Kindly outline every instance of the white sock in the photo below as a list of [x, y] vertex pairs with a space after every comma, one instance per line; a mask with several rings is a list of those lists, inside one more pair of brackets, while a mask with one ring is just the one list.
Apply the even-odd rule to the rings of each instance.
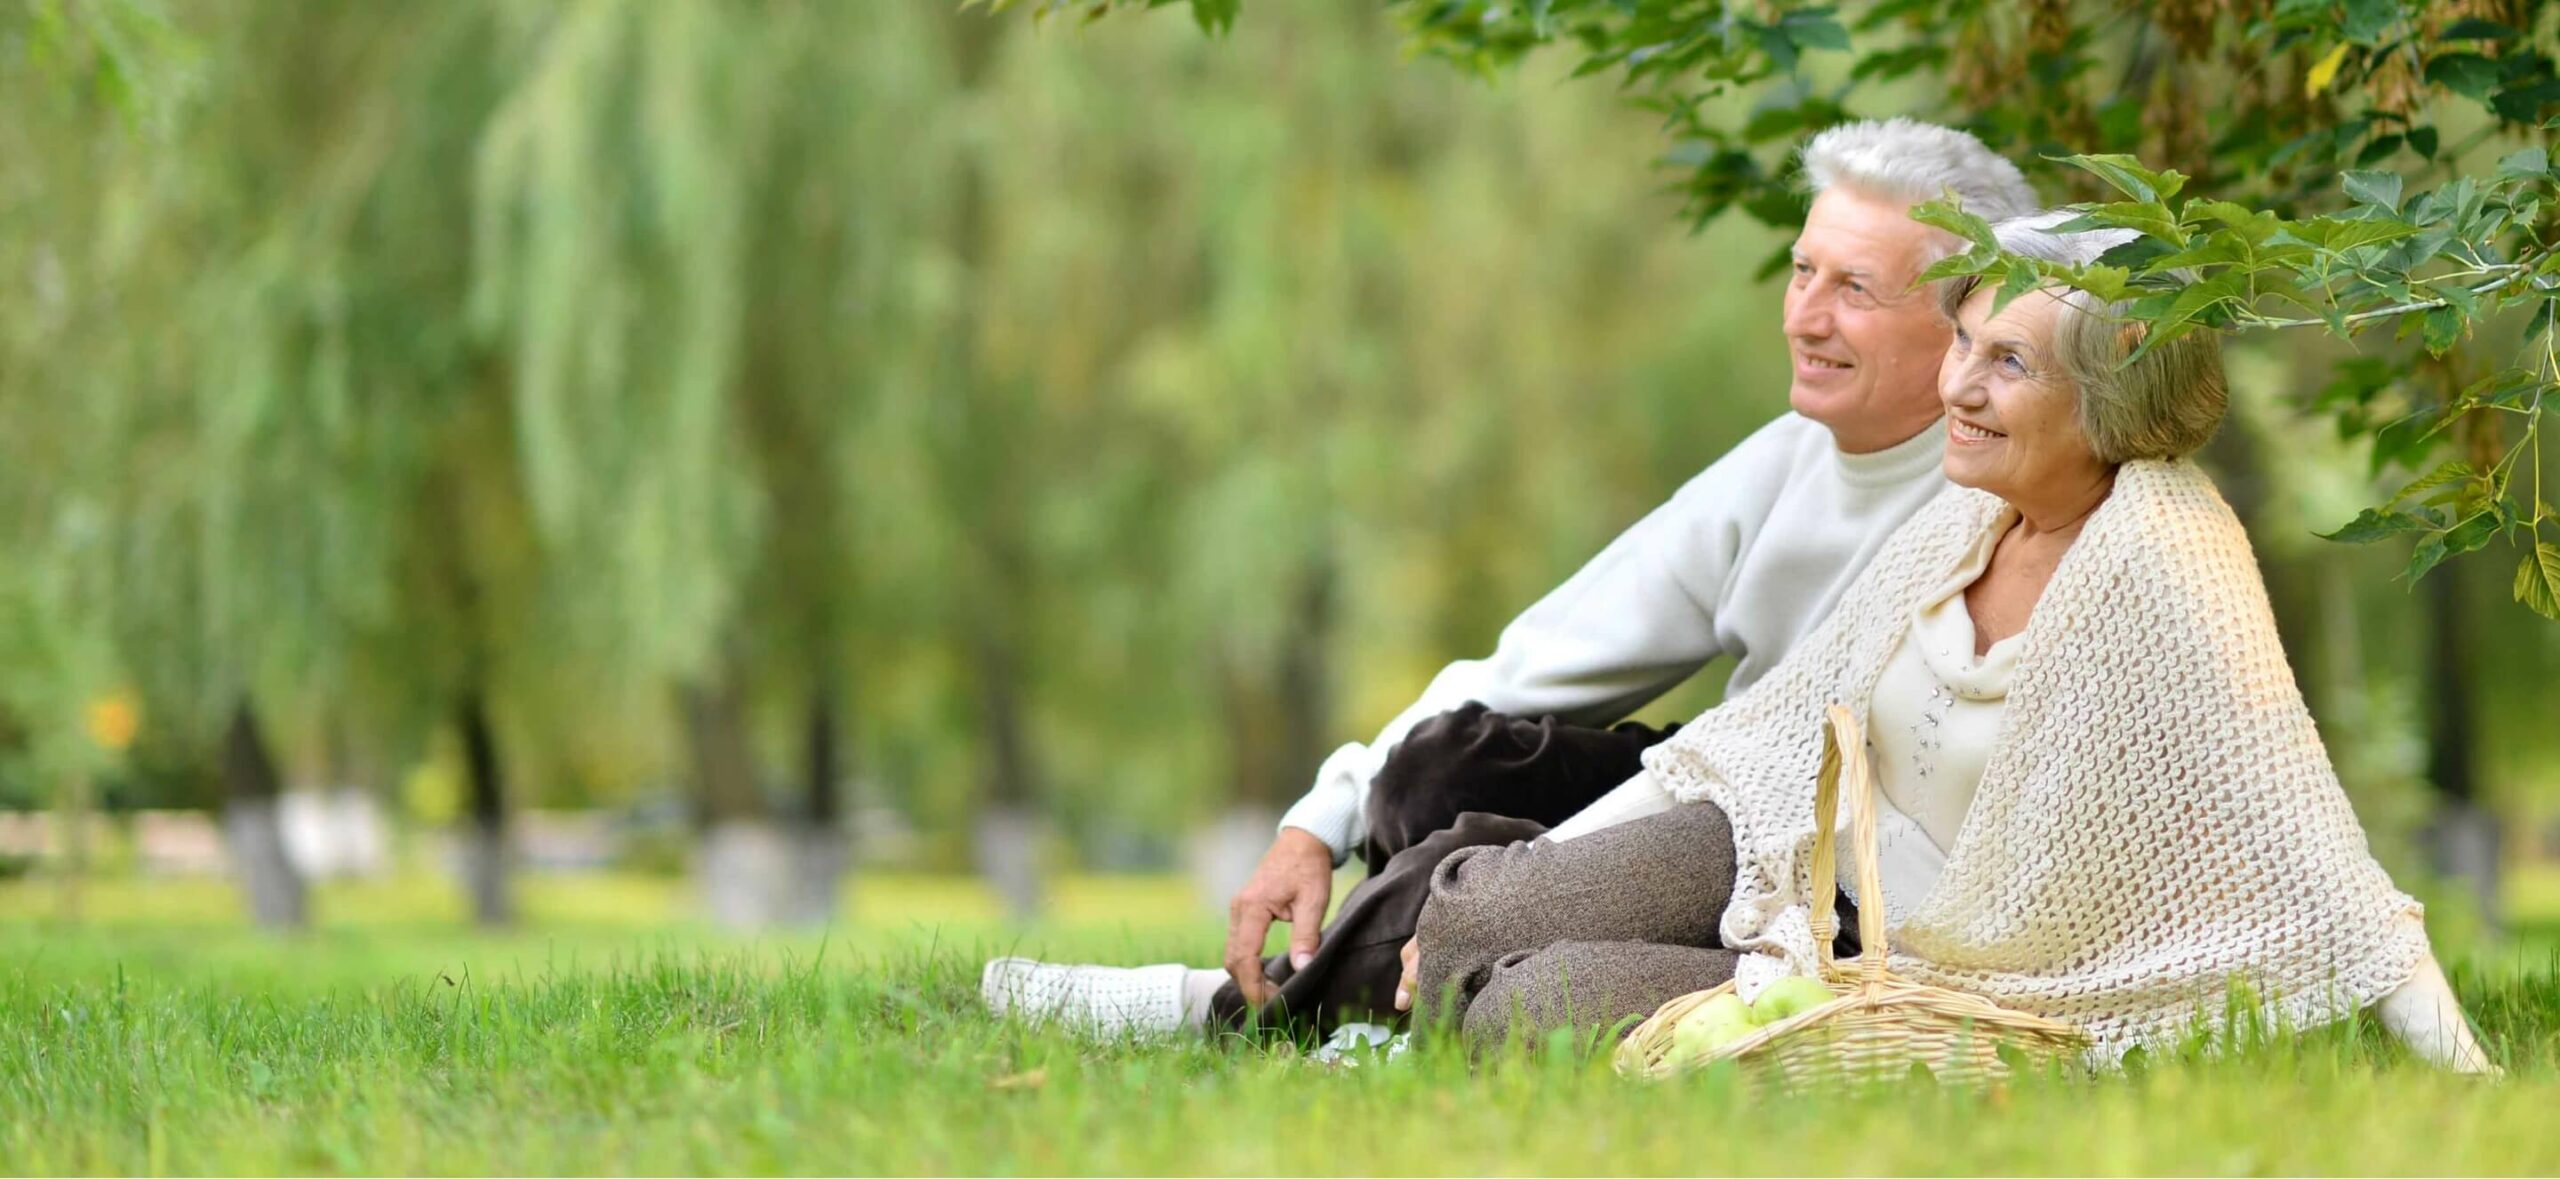
[[1182, 1014], [1184, 1025], [1191, 1028], [1205, 1028], [1209, 1024], [1211, 1001], [1218, 989], [1228, 981], [1230, 976], [1223, 969], [1188, 969], [1184, 978]]

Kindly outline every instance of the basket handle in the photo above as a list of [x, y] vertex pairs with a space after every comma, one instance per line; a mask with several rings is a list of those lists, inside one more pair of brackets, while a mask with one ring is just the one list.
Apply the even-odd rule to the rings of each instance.
[[1859, 892], [1868, 902], [1859, 906], [1861, 953], [1860, 972], [1864, 982], [1881, 982], [1885, 976], [1888, 951], [1878, 853], [1872, 776], [1865, 754], [1861, 724], [1849, 709], [1835, 702], [1827, 708], [1822, 734], [1823, 746], [1815, 800], [1816, 831], [1811, 863], [1813, 898], [1811, 921], [1818, 963], [1827, 974], [1835, 968], [1831, 949], [1837, 889], [1837, 852], [1834, 833], [1841, 795], [1846, 793], [1852, 820], [1852, 852]]

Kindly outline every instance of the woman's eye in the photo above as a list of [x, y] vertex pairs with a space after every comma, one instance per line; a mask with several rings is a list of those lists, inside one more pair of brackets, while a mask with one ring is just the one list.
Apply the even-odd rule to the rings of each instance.
[[1954, 334], [1954, 341], [1955, 349], [1961, 353], [1969, 353], [1971, 345], [1970, 336], [1960, 330]]
[[2003, 358], [2003, 364], [2012, 374], [2022, 376], [2026, 375], [2028, 371], [2021, 358], [2013, 354]]

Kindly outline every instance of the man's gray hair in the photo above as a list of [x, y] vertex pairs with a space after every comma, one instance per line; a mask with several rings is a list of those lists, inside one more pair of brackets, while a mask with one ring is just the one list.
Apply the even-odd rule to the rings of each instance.
[[2029, 213], [2040, 207], [2036, 195], [2016, 166], [1993, 152], [1974, 135], [1952, 128], [1901, 117], [1839, 124], [1816, 135], [1803, 150], [1801, 160], [1807, 186], [1816, 195], [1838, 184], [1872, 195], [1914, 203], [1937, 200], [1951, 190], [1966, 210], [1993, 222]]
[[[2095, 457], [2116, 464], [2136, 458], [2171, 459], [2193, 453], [2212, 438], [2227, 411], [2227, 385], [2217, 334], [2208, 329], [2190, 332], [2127, 361], [2147, 335], [2147, 326], [2126, 316], [2131, 300], [2108, 303], [2078, 289], [2054, 287], [2042, 291], [2060, 301], [2047, 351], [2077, 391], [2077, 419]], [[2058, 233], [2057, 228], [2079, 214], [2055, 210], [2009, 219], [1993, 225], [1994, 235], [2005, 254], [2075, 267], [2097, 261], [2107, 250], [2141, 235], [2117, 228]], [[1949, 320], [1982, 286], [1981, 276], [1963, 276], [1938, 284], [1939, 306]]]

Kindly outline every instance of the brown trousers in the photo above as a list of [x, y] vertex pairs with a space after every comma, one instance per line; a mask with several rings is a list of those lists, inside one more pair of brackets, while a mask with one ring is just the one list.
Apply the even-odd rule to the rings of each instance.
[[[1230, 980], [1212, 997], [1212, 1026], [1239, 1028], [1257, 1024], [1320, 1035], [1349, 1020], [1401, 1021], [1391, 999], [1402, 972], [1400, 949], [1421, 930], [1420, 1004], [1460, 1019], [1471, 1042], [1497, 1043], [1518, 1019], [1533, 1033], [1561, 1026], [1606, 1027], [1650, 1012], [1664, 1000], [1730, 978], [1734, 961], [1715, 934], [1736, 871], [1729, 827], [1715, 807], [1698, 804], [1559, 844], [1532, 840], [1641, 770], [1641, 750], [1677, 732], [1628, 723], [1604, 730], [1507, 716], [1473, 703], [1419, 724], [1390, 755], [1372, 787], [1363, 855], [1371, 874], [1345, 896], [1306, 969], [1294, 970], [1283, 955], [1264, 963], [1279, 993], [1257, 1013]], [[1842, 894], [1836, 954], [1856, 956], [1855, 915]]]
[[1235, 1028], [1257, 1023], [1321, 1035], [1343, 1022], [1360, 1019], [1397, 1022], [1391, 999], [1401, 973], [1400, 949], [1412, 937], [1438, 864], [1462, 848], [1506, 845], [1534, 838], [1638, 772], [1640, 751], [1677, 731], [1627, 723], [1604, 729], [1511, 717], [1472, 703], [1416, 725], [1390, 754], [1373, 782], [1366, 816], [1369, 835], [1361, 853], [1370, 875], [1344, 897], [1307, 967], [1293, 970], [1284, 954], [1265, 961], [1266, 972], [1278, 984], [1275, 1000], [1259, 1012], [1249, 1008], [1232, 980], [1220, 988], [1210, 1004], [1213, 1026]]
[[1730, 827], [1722, 811], [1701, 802], [1562, 842], [1542, 841], [1462, 848], [1440, 861], [1417, 925], [1421, 951], [1418, 978], [1427, 1012], [1457, 1019], [1470, 1046], [1487, 1049], [1516, 1033], [1539, 1036], [1561, 1027], [1625, 1029], [1679, 995], [1717, 985], [1733, 976], [1736, 956], [1721, 946], [1717, 928], [1732, 890], [1735, 868]]

